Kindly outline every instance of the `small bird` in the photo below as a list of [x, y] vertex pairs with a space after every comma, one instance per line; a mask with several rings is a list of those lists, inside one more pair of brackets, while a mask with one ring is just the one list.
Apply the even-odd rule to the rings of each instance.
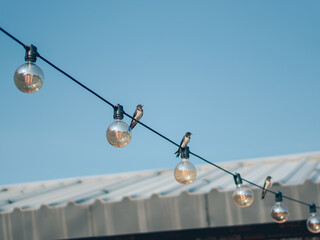
[[180, 157], [179, 156], [181, 152], [181, 148], [186, 147], [190, 141], [190, 140], [192, 133], [188, 132], [184, 135], [184, 136], [180, 144], [179, 149], [174, 153], [177, 154], [176, 157]]
[[273, 177], [269, 176], [265, 179], [265, 180], [263, 188], [262, 193], [261, 199], [264, 199], [267, 192], [266, 188], [267, 189], [269, 189], [272, 185], [271, 178]]
[[130, 125], [129, 130], [130, 131], [136, 126], [137, 122], [135, 120], [141, 121], [139, 120], [142, 118], [143, 114], [143, 108], [142, 110], [143, 105], [142, 104], [138, 104], [140, 105], [137, 105], [137, 107], [133, 116], [133, 118]]

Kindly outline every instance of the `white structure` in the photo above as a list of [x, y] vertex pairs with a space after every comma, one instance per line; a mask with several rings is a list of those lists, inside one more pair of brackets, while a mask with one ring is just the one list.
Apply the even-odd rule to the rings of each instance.
[[[232, 196], [235, 186], [233, 177], [210, 165], [197, 166], [198, 176], [194, 183], [184, 186], [177, 183], [173, 177], [173, 170], [150, 171], [91, 177], [4, 186], [0, 187], [0, 240], [34, 240], [112, 235], [145, 232], [224, 226], [272, 222], [269, 213], [270, 209], [274, 204], [274, 195], [269, 193], [264, 200], [260, 199], [261, 189], [253, 188], [255, 200], [251, 207], [245, 208], [239, 208], [233, 203]], [[274, 183], [272, 190], [276, 191], [280, 190], [285, 195], [310, 203], [320, 204], [320, 152], [229, 162], [220, 165], [232, 172], [238, 172], [243, 177], [262, 186], [266, 176], [271, 175]], [[289, 220], [298, 220], [307, 219], [309, 212], [309, 207], [284, 199], [290, 213]]]

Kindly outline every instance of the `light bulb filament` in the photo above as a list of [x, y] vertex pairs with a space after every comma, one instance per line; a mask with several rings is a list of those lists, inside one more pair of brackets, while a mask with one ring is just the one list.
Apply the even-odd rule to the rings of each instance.
[[319, 229], [319, 225], [316, 223], [312, 223], [313, 228], [315, 229]]
[[[33, 76], [32, 74], [26, 74], [25, 78], [25, 82], [28, 84], [32, 84]], [[28, 67], [30, 73], [31, 70], [31, 65], [29, 62]]]
[[26, 74], [25, 77], [25, 82], [28, 84], [32, 84], [33, 77], [34, 76], [30, 74]]
[[116, 133], [116, 138], [120, 139], [122, 134], [121, 133], [123, 132], [119, 131], [114, 132]]
[[246, 200], [246, 196], [242, 194], [240, 195], [239, 195], [241, 200], [244, 201]]

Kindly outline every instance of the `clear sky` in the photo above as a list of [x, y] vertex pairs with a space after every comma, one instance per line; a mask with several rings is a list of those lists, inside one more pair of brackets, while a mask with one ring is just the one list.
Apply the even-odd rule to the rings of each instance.
[[[0, 5], [0, 25], [23, 42], [37, 46], [39, 53], [115, 104], [122, 103], [126, 112], [133, 114], [137, 104], [144, 104], [144, 115], [142, 121], [178, 143], [187, 130], [193, 133], [189, 146], [192, 151], [216, 163], [234, 160], [315, 151], [320, 151], [320, 109], [320, 1], [190, 1], [186, 0], [154, 1], [107, 1], [103, 0], [87, 1], [74, 0], [62, 1], [29, 1], [1, 0]], [[0, 31], [0, 65], [2, 89], [0, 96], [0, 185], [15, 183], [153, 169], [174, 168], [178, 161], [174, 154], [177, 148], [138, 124], [133, 131], [133, 136], [129, 145], [123, 148], [115, 148], [108, 144], [105, 136], [107, 127], [113, 120], [113, 109], [94, 96], [84, 90], [38, 58], [37, 64], [45, 73], [45, 82], [43, 88], [35, 94], [23, 94], [15, 87], [13, 79], [14, 72], [24, 61], [24, 49]], [[191, 157], [193, 164], [204, 164], [201, 160]]]

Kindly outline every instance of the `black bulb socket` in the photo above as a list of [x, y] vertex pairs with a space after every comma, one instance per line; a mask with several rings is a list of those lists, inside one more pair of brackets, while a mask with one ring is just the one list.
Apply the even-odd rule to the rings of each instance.
[[37, 47], [33, 46], [35, 45], [29, 45], [31, 46], [26, 46], [26, 50], [25, 61], [37, 62], [36, 61], [38, 52], [37, 54]]
[[181, 149], [181, 158], [189, 159], [189, 147], [187, 146], [182, 148]]
[[316, 206], [317, 205], [313, 204], [309, 206], [310, 212], [311, 213], [316, 213], [317, 212], [316, 207]]
[[282, 194], [283, 193], [280, 192], [276, 193], [275, 197], [275, 201], [278, 202], [282, 202]]
[[118, 119], [122, 120], [124, 116], [123, 106], [119, 104], [117, 105], [115, 105], [114, 108], [114, 116], [113, 114], [114, 119]]
[[233, 175], [234, 179], [236, 185], [239, 185], [243, 183], [242, 180], [242, 179], [239, 173], [237, 173]]

